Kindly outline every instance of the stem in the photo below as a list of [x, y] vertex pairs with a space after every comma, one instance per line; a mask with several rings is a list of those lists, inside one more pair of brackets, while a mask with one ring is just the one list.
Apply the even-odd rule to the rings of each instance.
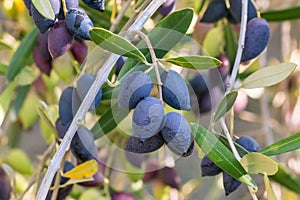
[[236, 147], [235, 147], [232, 139], [226, 124], [224, 118], [221, 118], [220, 121], [221, 125], [226, 137], [227, 137], [228, 142], [233, 153], [236, 159], [239, 161], [241, 160], [241, 158], [237, 151]]
[[162, 84], [159, 72], [158, 65], [158, 61], [156, 56], [155, 53], [154, 49], [148, 36], [143, 33], [143, 32], [135, 30], [133, 30], [132, 33], [136, 34], [142, 38], [145, 42], [149, 50], [151, 56], [152, 62], [152, 64], [154, 68], [158, 84], [159, 94], [159, 95], [161, 102], [163, 102], [162, 93]]
[[111, 32], [114, 32], [121, 21], [127, 10], [130, 6], [131, 2], [131, 0], [128, 0], [122, 8], [116, 19], [114, 20], [110, 29]]
[[[96, 78], [85, 97], [80, 106], [73, 119], [69, 128], [66, 133], [64, 138], [53, 158], [50, 162], [48, 170], [39, 188], [37, 196], [37, 200], [44, 200], [50, 187], [53, 178], [60, 166], [60, 163], [71, 142], [71, 141], [82, 121], [86, 113], [93, 102], [101, 86], [105, 83], [108, 78], [109, 74], [117, 60], [120, 56], [115, 54], [111, 54], [110, 56], [99, 70], [98, 70]], [[141, 30], [144, 25], [153, 14], [161, 5], [163, 2], [160, 0], [152, 0], [148, 6], [138, 18], [134, 22], [129, 28], [128, 30], [129, 34], [131, 30]], [[126, 39], [128, 36], [126, 33]]]
[[248, 2], [247, 0], [243, 0], [242, 3], [242, 15], [241, 22], [240, 35], [238, 43], [238, 48], [236, 57], [231, 76], [229, 84], [227, 85], [226, 94], [232, 91], [234, 85], [238, 72], [239, 67], [241, 60], [241, 58], [243, 51], [245, 40], [246, 30], [247, 22]]

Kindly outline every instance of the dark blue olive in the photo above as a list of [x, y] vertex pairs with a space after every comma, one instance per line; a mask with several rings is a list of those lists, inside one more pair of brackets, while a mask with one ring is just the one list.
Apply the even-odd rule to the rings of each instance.
[[90, 7], [97, 10], [101, 11], [101, 12], [105, 10], [104, 5], [105, 7], [105, 0], [83, 0], [84, 3]]
[[94, 142], [94, 137], [92, 132], [85, 127], [84, 126], [80, 126], [74, 136], [71, 142], [70, 149], [73, 154], [79, 161], [84, 162], [93, 159], [98, 160], [98, 151], [96, 146]]
[[210, 2], [203, 16], [199, 22], [212, 23], [216, 22], [226, 16], [228, 13], [229, 12], [227, 8], [224, 0], [214, 0]]
[[116, 66], [115, 73], [118, 77], [118, 75], [122, 68], [125, 63], [125, 60], [126, 58], [122, 56], [117, 60]]
[[166, 143], [168, 148], [174, 153], [181, 156], [186, 157], [184, 156], [189, 156], [192, 152], [194, 144], [193, 143], [193, 138], [191, 134], [190, 127], [186, 119], [181, 114], [174, 112], [170, 112], [165, 115], [165, 121], [163, 126], [161, 130], [161, 133]]
[[134, 111], [132, 121], [132, 125], [135, 135], [139, 136], [142, 140], [146, 138], [148, 138], [158, 133], [161, 128], [163, 124], [164, 118], [164, 107], [161, 101], [154, 97], [146, 97], [146, 98], [140, 101], [136, 107]]
[[256, 140], [249, 136], [244, 136], [240, 137], [237, 141], [236, 139], [236, 143], [237, 143], [246, 149], [247, 151], [252, 152], [256, 152], [260, 150], [260, 146], [257, 142]]
[[145, 98], [149, 96], [152, 88], [152, 81], [150, 76], [141, 71], [136, 71], [126, 76], [121, 85], [120, 91], [118, 97], [118, 104], [120, 108], [127, 109], [132, 109], [136, 107], [139, 102], [140, 101]]
[[59, 100], [59, 116], [61, 120], [62, 125], [66, 125], [68, 123], [72, 121], [73, 117], [73, 111], [72, 104], [73, 104], [72, 100], [73, 92], [75, 92], [74, 88], [73, 87], [69, 87], [65, 89], [64, 89]]
[[225, 191], [225, 195], [227, 196], [238, 188], [241, 184], [241, 182], [235, 179], [230, 175], [225, 172], [223, 172], [223, 184]]
[[222, 172], [222, 170], [217, 166], [206, 156], [204, 157], [203, 158], [201, 162], [201, 166], [202, 176], [214, 176]]
[[[242, 0], [229, 0], [230, 6], [229, 10], [229, 14], [227, 16], [228, 20], [232, 23], [236, 24], [241, 22], [241, 16], [242, 4]], [[254, 5], [251, 0], [248, 0], [248, 4], [247, 21], [249, 21], [253, 18], [257, 17], [257, 11]]]
[[48, 19], [44, 17], [44, 16], [40, 14], [38, 10], [35, 8], [33, 4], [31, 4], [31, 10], [30, 8], [32, 16], [32, 17], [35, 23], [35, 24], [41, 33], [45, 33], [50, 27], [54, 25], [54, 19]]
[[70, 9], [66, 14], [66, 15], [65, 19], [68, 30], [72, 33], [77, 37], [82, 39], [89, 40], [91, 39], [89, 35], [89, 30], [93, 28], [94, 27], [93, 23], [87, 14], [83, 11], [76, 9]]
[[137, 153], [149, 153], [157, 150], [163, 146], [164, 142], [164, 140], [160, 132], [151, 137], [146, 139], [143, 139], [143, 141], [140, 140], [142, 139], [134, 134], [131, 136], [130, 136], [125, 145], [125, 150], [130, 152]]
[[[77, 82], [77, 86], [75, 90], [81, 102], [83, 100], [88, 92], [88, 91], [95, 80], [96, 76], [91, 74], [86, 73], [79, 78]], [[95, 109], [100, 103], [102, 96], [102, 89], [100, 89], [97, 94], [95, 98], [95, 100], [93, 104], [91, 105], [90, 110], [95, 110]]]
[[247, 61], [256, 57], [265, 49], [268, 43], [270, 35], [270, 28], [267, 21], [263, 19], [254, 18], [247, 23], [247, 27], [245, 39], [245, 44], [241, 60], [243, 62]]
[[162, 93], [164, 102], [165, 102], [172, 107], [176, 109], [183, 110], [190, 110], [190, 98], [188, 89], [186, 84], [183, 78], [176, 71], [170, 70], [168, 72], [164, 72], [161, 77], [163, 85], [162, 88]]

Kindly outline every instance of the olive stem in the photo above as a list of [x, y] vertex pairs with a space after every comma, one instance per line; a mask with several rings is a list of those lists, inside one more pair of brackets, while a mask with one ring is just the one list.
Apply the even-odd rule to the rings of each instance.
[[149, 50], [151, 57], [152, 61], [152, 65], [154, 68], [157, 80], [158, 87], [159, 91], [159, 97], [161, 101], [162, 102], [163, 102], [162, 93], [162, 83], [159, 72], [158, 64], [158, 60], [155, 53], [154, 49], [148, 36], [142, 32], [137, 30], [133, 30], [132, 33], [137, 35], [142, 38], [145, 42]]
[[240, 36], [238, 42], [238, 48], [234, 64], [233, 69], [231, 75], [229, 84], [227, 85], [226, 94], [227, 94], [232, 91], [238, 72], [239, 67], [241, 60], [242, 55], [245, 43], [245, 39], [247, 24], [248, 6], [248, 2], [247, 0], [243, 0], [242, 3], [242, 16], [241, 21]]
[[[50, 187], [53, 178], [60, 166], [60, 163], [64, 155], [68, 148], [75, 133], [81, 124], [82, 120], [95, 99], [96, 95], [103, 84], [107, 81], [109, 74], [117, 60], [120, 56], [115, 54], [111, 54], [108, 59], [104, 62], [103, 66], [98, 70], [96, 78], [82, 102], [72, 121], [70, 126], [67, 131], [65, 136], [58, 149], [54, 156], [50, 162], [48, 170], [45, 175], [37, 193], [37, 200], [44, 200]], [[132, 24], [128, 29], [128, 33], [133, 30], [141, 30], [146, 22], [163, 3], [161, 0], [152, 0], [147, 7], [143, 12]], [[127, 39], [129, 35], [127, 33], [126, 37]]]

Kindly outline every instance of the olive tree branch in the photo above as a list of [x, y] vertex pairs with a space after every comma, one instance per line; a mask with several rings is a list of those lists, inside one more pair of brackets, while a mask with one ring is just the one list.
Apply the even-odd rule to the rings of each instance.
[[[228, 82], [225, 94], [227, 94], [232, 91], [237, 76], [240, 63], [245, 43], [245, 39], [247, 23], [248, 7], [248, 0], [242, 0], [242, 8], [241, 25], [239, 38], [238, 43], [238, 48], [232, 72], [229, 83]], [[237, 151], [235, 146], [234, 146], [232, 138], [229, 132], [225, 122], [224, 118], [221, 118], [220, 122], [223, 130], [224, 131], [231, 149], [236, 159], [240, 162], [241, 158]], [[248, 185], [248, 189], [253, 200], [257, 200], [257, 198], [253, 189], [249, 186]]]
[[[50, 187], [52, 181], [55, 174], [60, 167], [60, 163], [69, 146], [74, 135], [78, 128], [81, 124], [84, 117], [89, 108], [93, 102], [98, 92], [107, 79], [109, 74], [117, 60], [121, 56], [112, 53], [103, 65], [103, 67], [98, 70], [96, 78], [82, 102], [72, 121], [70, 126], [66, 133], [66, 134], [57, 151], [54, 156], [50, 162], [48, 170], [39, 188], [37, 196], [37, 200], [44, 200]], [[164, 2], [160, 0], [152, 0], [151, 2], [141, 14], [133, 23], [128, 29], [128, 33], [133, 30], [141, 30], [144, 25], [153, 14]], [[126, 33], [126, 39], [128, 36]]]

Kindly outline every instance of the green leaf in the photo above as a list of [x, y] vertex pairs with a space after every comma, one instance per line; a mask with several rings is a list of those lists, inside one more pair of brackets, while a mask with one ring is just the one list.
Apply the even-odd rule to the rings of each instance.
[[7, 157], [4, 158], [4, 162], [9, 165], [14, 169], [19, 172], [23, 174], [28, 174], [28, 175], [32, 174], [33, 170], [33, 167], [29, 158], [25, 152], [19, 149], [11, 149], [8, 154]]
[[231, 109], [233, 105], [236, 100], [238, 93], [237, 91], [233, 91], [227, 94], [223, 98], [219, 104], [215, 112], [213, 120], [215, 122], [219, 120], [222, 117]]
[[115, 129], [118, 125], [128, 114], [128, 110], [122, 109], [119, 108], [118, 103], [112, 103], [111, 107], [108, 108], [103, 114], [98, 121], [99, 122], [95, 124], [91, 130], [93, 132], [95, 140], [101, 137], [106, 134]]
[[225, 46], [226, 55], [227, 55], [230, 61], [230, 62], [232, 66], [235, 60], [237, 49], [237, 39], [235, 34], [230, 23], [226, 23], [224, 26], [224, 30]]
[[39, 99], [37, 95], [33, 93], [29, 93], [31, 94], [28, 94], [21, 109], [19, 114], [19, 118], [22, 123], [22, 125], [25, 130], [31, 127], [36, 121], [38, 117], [38, 115], [36, 109], [36, 105], [40, 104], [39, 103]]
[[241, 164], [246, 170], [249, 174], [262, 174], [273, 175], [278, 172], [278, 167], [279, 163], [276, 162], [272, 159], [260, 153], [255, 152], [251, 152], [242, 157], [242, 158], [240, 161]]
[[[186, 36], [185, 34], [189, 27], [193, 18], [193, 10], [188, 8], [179, 10], [172, 13], [161, 20], [148, 34], [148, 36], [154, 49], [157, 58], [160, 59], [164, 57], [176, 44]], [[123, 79], [128, 74], [134, 70], [136, 70], [136, 66], [142, 66], [146, 69], [148, 67], [139, 62], [135, 60], [131, 59], [127, 59], [119, 74], [118, 79], [119, 80]], [[148, 63], [152, 60], [148, 49], [144, 41], [140, 41], [137, 46], [147, 59]]]
[[17, 88], [16, 93], [17, 95], [12, 103], [11, 108], [11, 110], [13, 114], [15, 117], [18, 116], [19, 113], [22, 107], [25, 100], [30, 89], [30, 86], [28, 85], [26, 86], [21, 86]]
[[1, 127], [4, 120], [10, 105], [13, 98], [14, 92], [17, 86], [15, 82], [12, 82], [7, 85], [5, 89], [0, 96], [0, 125]]
[[143, 62], [146, 60], [146, 59], [140, 50], [138, 49], [126, 39], [115, 34], [105, 29], [101, 28], [92, 28], [89, 33], [91, 38], [95, 44], [96, 44], [102, 48], [113, 53], [131, 58], [139, 60]]
[[295, 6], [290, 8], [279, 10], [272, 10], [261, 13], [261, 17], [266, 19], [266, 20], [270, 22], [275, 21], [280, 22], [278, 21], [290, 20], [299, 19], [300, 17], [300, 6]]
[[0, 63], [0, 75], [4, 75], [8, 72], [7, 71], [8, 66], [6, 64]]
[[55, 15], [50, 2], [49, 0], [32, 0], [32, 3], [34, 6], [38, 11], [38, 12], [46, 18], [51, 19], [55, 19]]
[[35, 46], [36, 40], [39, 32], [37, 28], [33, 28], [31, 32], [23, 39], [20, 45], [14, 54], [11, 61], [10, 61], [7, 72], [7, 79], [8, 81], [12, 81], [15, 77], [25, 66], [26, 61], [30, 56]]
[[300, 180], [295, 177], [291, 175], [291, 173], [286, 170], [283, 166], [279, 165], [279, 167], [277, 173], [275, 175], [269, 176], [270, 179], [295, 192], [298, 194], [300, 194]]
[[285, 79], [296, 69], [297, 65], [293, 63], [282, 63], [277, 65], [268, 67], [262, 68], [258, 70], [249, 76], [245, 79], [240, 87], [242, 87], [248, 89], [258, 88], [267, 87], [274, 85], [280, 82]]
[[196, 142], [203, 152], [219, 167], [235, 178], [249, 186], [253, 187], [255, 191], [256, 189], [257, 191], [257, 187], [255, 183], [251, 178], [246, 172], [245, 170], [229, 149], [221, 142], [220, 142], [216, 136], [201, 126], [196, 124], [192, 124], [192, 133], [194, 136]]
[[265, 155], [270, 156], [277, 155], [288, 152], [293, 151], [300, 148], [300, 132], [281, 140], [269, 146], [264, 148], [265, 149], [260, 150], [260, 153], [262, 153]]
[[211, 56], [215, 57], [221, 54], [221, 50], [223, 47], [224, 40], [224, 36], [223, 29], [220, 27], [215, 27], [208, 32], [203, 42], [203, 48], [207, 53], [210, 57]]
[[190, 56], [184, 56], [169, 58], [165, 59], [165, 61], [183, 67], [196, 70], [201, 70], [210, 69], [218, 67], [221, 63], [222, 62], [217, 59], [209, 56], [203, 56], [194, 55]]

